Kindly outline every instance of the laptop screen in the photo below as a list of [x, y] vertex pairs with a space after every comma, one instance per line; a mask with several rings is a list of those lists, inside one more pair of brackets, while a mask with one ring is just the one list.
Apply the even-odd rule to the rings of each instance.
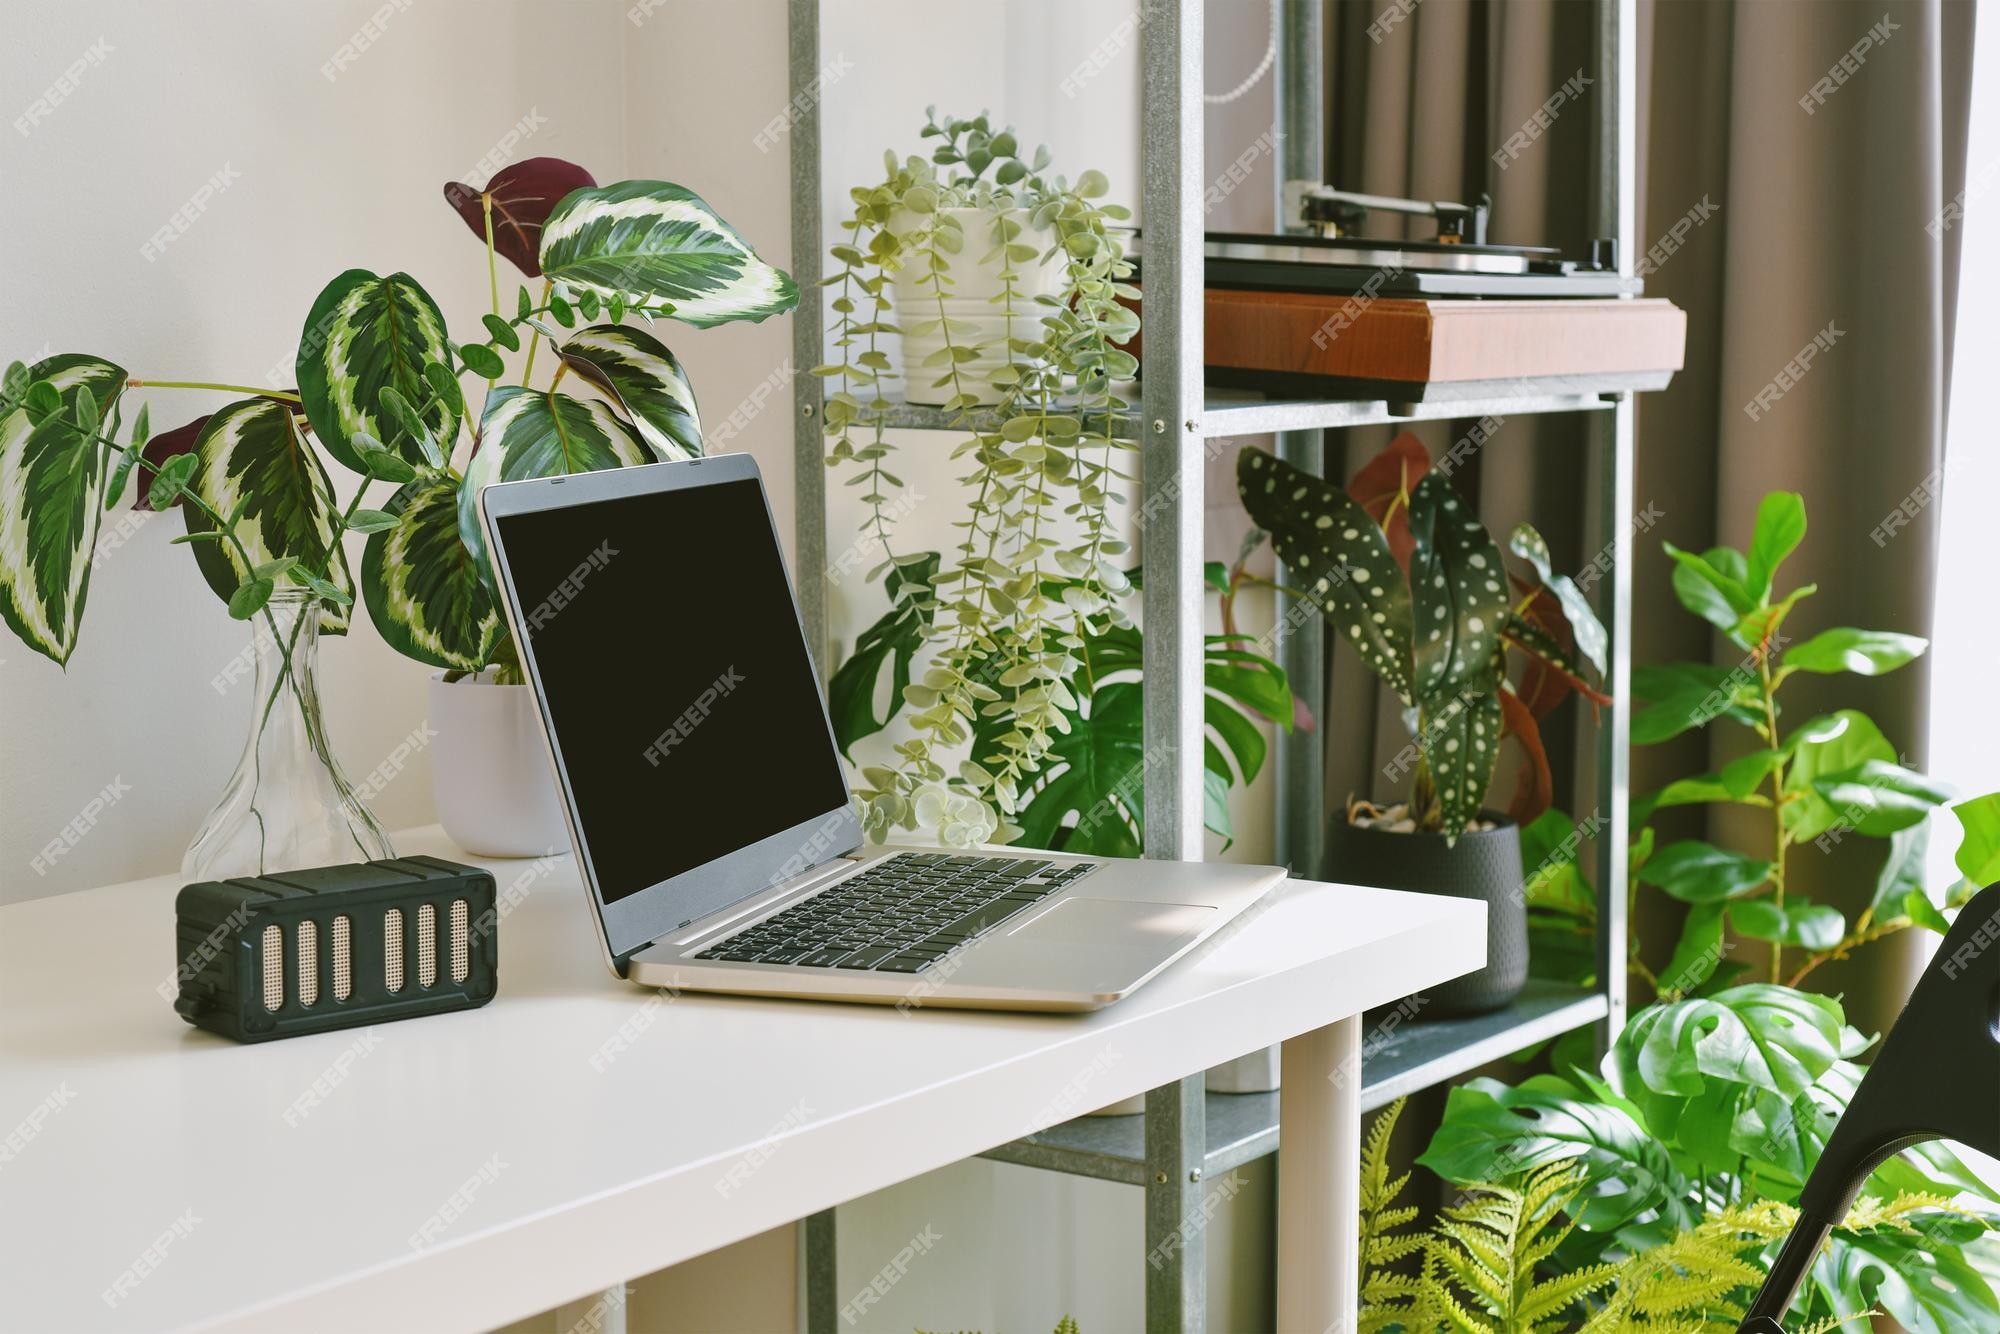
[[607, 905], [846, 806], [847, 794], [761, 486], [755, 477], [494, 517], [523, 630], [599, 892]]

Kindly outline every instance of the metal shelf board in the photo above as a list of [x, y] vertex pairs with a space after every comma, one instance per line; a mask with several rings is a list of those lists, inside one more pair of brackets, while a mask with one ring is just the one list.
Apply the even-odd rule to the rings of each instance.
[[[1615, 406], [1597, 392], [1525, 392], [1521, 394], [1414, 402], [1356, 399], [1285, 397], [1212, 387], [1207, 390], [1200, 435], [1211, 438], [1400, 423], [1414, 421], [1602, 411]], [[997, 430], [1005, 418], [994, 407], [955, 411], [909, 402], [892, 396], [883, 412], [884, 423], [892, 428], [972, 432]], [[1117, 414], [1121, 436], [1137, 439], [1140, 413], [1134, 408]], [[1103, 414], [1086, 415], [1085, 433], [1102, 429]]]
[[1210, 390], [1201, 435], [1210, 438], [1330, 429], [1420, 421], [1602, 411], [1613, 405], [1596, 393], [1553, 393], [1525, 392], [1517, 395], [1424, 401], [1415, 403], [1374, 400], [1289, 398]]
[[[1608, 1012], [1604, 993], [1545, 981], [1530, 981], [1517, 1001], [1494, 1013], [1460, 1018], [1409, 1022], [1393, 1028], [1381, 1023], [1364, 1045], [1362, 1107], [1369, 1111], [1524, 1048], [1598, 1021]], [[1147, 1172], [1143, 1114], [1080, 1117], [989, 1151], [981, 1156], [1003, 1162], [1142, 1186]], [[1278, 1093], [1237, 1094], [1207, 1093], [1204, 1173], [1209, 1179], [1279, 1148]]]

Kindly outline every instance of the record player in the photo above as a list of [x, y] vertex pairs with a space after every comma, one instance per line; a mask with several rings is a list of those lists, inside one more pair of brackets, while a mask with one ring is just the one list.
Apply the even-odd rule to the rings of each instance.
[[[1496, 245], [1487, 238], [1491, 199], [1469, 204], [1358, 194], [1311, 182], [1289, 182], [1285, 194], [1287, 220], [1297, 231], [1282, 235], [1209, 233], [1205, 239], [1205, 360], [1212, 383], [1276, 392], [1303, 392], [1415, 402], [1501, 398], [1529, 392], [1592, 393], [1663, 388], [1684, 362], [1685, 314], [1667, 301], [1642, 297], [1643, 281], [1620, 274], [1613, 242], [1593, 241], [1587, 258], [1570, 258], [1551, 246]], [[1377, 211], [1433, 220], [1436, 234], [1429, 240], [1383, 240], [1354, 234]]]

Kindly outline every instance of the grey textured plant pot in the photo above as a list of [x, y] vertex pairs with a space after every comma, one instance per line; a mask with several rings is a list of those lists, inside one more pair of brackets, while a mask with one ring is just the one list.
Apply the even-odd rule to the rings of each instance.
[[1529, 948], [1517, 825], [1503, 816], [1485, 811], [1480, 818], [1498, 822], [1494, 829], [1463, 833], [1453, 847], [1439, 833], [1395, 832], [1351, 826], [1344, 811], [1336, 810], [1328, 821], [1326, 879], [1336, 882], [1473, 899], [1487, 903], [1487, 964], [1479, 970], [1429, 989], [1420, 1015], [1425, 1018], [1484, 1013], [1507, 1005], [1520, 993], [1528, 976]]

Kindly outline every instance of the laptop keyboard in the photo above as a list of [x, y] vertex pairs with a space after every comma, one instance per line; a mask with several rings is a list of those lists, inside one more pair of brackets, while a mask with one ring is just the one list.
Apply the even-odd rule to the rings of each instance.
[[706, 959], [906, 973], [916, 973], [1095, 869], [1094, 865], [1008, 857], [984, 857], [899, 853], [714, 945], [695, 957]]

